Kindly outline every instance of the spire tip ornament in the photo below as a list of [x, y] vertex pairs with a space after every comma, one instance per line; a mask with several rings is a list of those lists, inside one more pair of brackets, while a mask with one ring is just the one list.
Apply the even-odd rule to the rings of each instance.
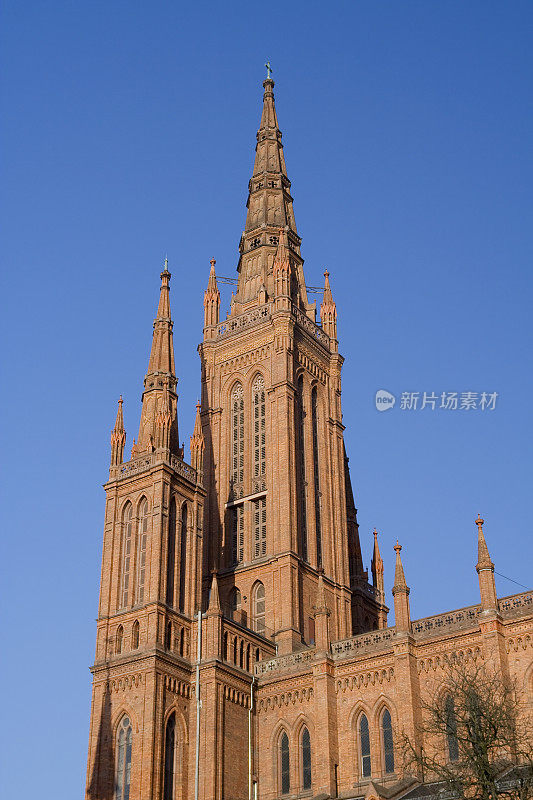
[[267, 74], [266, 79], [268, 80], [272, 80], [271, 75], [273, 71], [271, 67], [270, 61], [267, 61], [264, 66], [265, 66], [267, 70]]

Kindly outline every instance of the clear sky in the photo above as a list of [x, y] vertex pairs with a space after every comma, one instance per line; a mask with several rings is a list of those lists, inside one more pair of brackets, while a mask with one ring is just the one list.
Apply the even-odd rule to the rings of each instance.
[[[474, 516], [481, 511], [495, 570], [523, 584], [531, 585], [531, 317], [532, 109], [531, 98], [533, 6], [531, 2], [245, 2], [47, 2], [3, 2], [1, 57], [3, 79], [2, 250], [3, 413], [3, 721], [4, 796], [69, 800], [83, 795], [95, 629], [109, 439], [119, 393], [124, 393], [128, 449], [136, 432], [162, 261], [169, 254], [182, 439], [188, 443], [199, 386], [197, 344], [201, 337], [204, 290], [212, 256], [221, 275], [234, 276], [260, 110], [265, 60], [273, 62], [277, 107], [309, 285], [320, 284], [327, 265], [338, 309], [340, 348], [345, 357], [342, 406], [365, 563], [370, 561], [371, 528], [379, 528], [389, 602], [396, 537], [401, 541], [414, 618], [478, 602]], [[498, 392], [495, 409], [401, 409], [401, 392], [441, 392]], [[373, 400], [378, 388], [397, 395], [395, 408], [379, 414]], [[520, 586], [497, 577], [501, 596], [521, 591]]]

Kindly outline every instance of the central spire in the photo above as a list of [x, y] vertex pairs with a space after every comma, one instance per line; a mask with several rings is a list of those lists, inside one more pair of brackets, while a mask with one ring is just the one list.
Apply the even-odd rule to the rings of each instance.
[[275, 295], [273, 268], [281, 230], [285, 232], [291, 263], [291, 300], [314, 319], [314, 304], [308, 305], [303, 272], [303, 260], [300, 253], [301, 240], [297, 232], [293, 208], [293, 200], [290, 192], [291, 184], [287, 176], [281, 133], [278, 123], [274, 99], [274, 82], [270, 76], [263, 81], [264, 92], [262, 113], [258, 131], [254, 167], [249, 186], [246, 221], [239, 248], [240, 254], [238, 269], [239, 275], [237, 292], [232, 314], [241, 314], [249, 305], [258, 303], [263, 285], [267, 301]]

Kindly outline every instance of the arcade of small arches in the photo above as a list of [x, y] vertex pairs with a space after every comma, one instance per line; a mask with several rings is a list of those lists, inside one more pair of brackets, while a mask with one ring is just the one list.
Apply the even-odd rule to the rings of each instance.
[[[190, 633], [188, 628], [184, 626], [169, 620], [165, 625], [164, 634], [164, 645], [165, 649], [178, 653], [183, 657], [188, 657], [190, 649]], [[114, 655], [120, 655], [126, 651], [125, 624], [121, 623], [116, 628], [114, 639]], [[140, 635], [140, 626], [138, 620], [134, 620], [131, 626], [131, 634], [129, 638], [130, 646], [130, 650], [137, 650], [141, 646]]]
[[[313, 777], [312, 762], [312, 741], [308, 725], [302, 722], [294, 732], [282, 723], [275, 733], [274, 748], [274, 767], [279, 794], [283, 796], [312, 790]], [[370, 779], [375, 776], [393, 775], [395, 771], [395, 746], [391, 711], [383, 704], [375, 718], [379, 731], [379, 754], [373, 750], [373, 740], [368, 712], [361, 710], [353, 716], [356, 746], [355, 769], [359, 780]], [[177, 724], [176, 713], [172, 710], [165, 723], [164, 747], [162, 776], [163, 784], [163, 800], [177, 800], [181, 795], [181, 773], [183, 760], [182, 751], [184, 737]], [[133, 739], [133, 727], [130, 717], [126, 712], [120, 719], [116, 729], [115, 789], [114, 800], [129, 800]], [[446, 695], [443, 700], [447, 723], [446, 743], [448, 761], [458, 761], [459, 755], [454, 699], [451, 695]], [[245, 657], [250, 658], [252, 654], [249, 645]], [[241, 641], [239, 651], [242, 658], [243, 651]]]

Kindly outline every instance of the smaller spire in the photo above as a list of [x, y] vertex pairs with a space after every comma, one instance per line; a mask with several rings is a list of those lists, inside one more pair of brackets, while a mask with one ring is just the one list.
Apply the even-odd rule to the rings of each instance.
[[217, 574], [216, 570], [213, 570], [212, 575], [212, 581], [211, 585], [209, 598], [208, 613], [219, 613], [221, 608], [220, 603], [220, 598], [218, 584]]
[[213, 257], [210, 262], [210, 271], [207, 288], [204, 295], [204, 328], [218, 325], [220, 313], [220, 292], [218, 287], [215, 269], [216, 261]]
[[201, 406], [200, 402], [197, 402], [196, 407], [196, 415], [193, 433], [190, 439], [191, 464], [197, 472], [199, 482], [201, 482], [203, 467], [203, 455], [205, 442], [201, 422]]
[[484, 518], [483, 520], [478, 512], [478, 516], [475, 521], [478, 531], [478, 561], [476, 565], [476, 569], [478, 576], [480, 591], [481, 605], [483, 611], [493, 611], [497, 610], [498, 604], [495, 584], [494, 569], [494, 565], [490, 557], [483, 530]]
[[396, 555], [395, 576], [395, 580], [393, 589], [393, 593], [401, 591], [409, 593], [409, 589], [406, 582], [403, 566], [400, 554], [403, 547], [397, 542], [394, 548]]
[[124, 428], [123, 413], [123, 400], [122, 395], [120, 395], [114, 429], [111, 434], [111, 466], [119, 466], [123, 461], [123, 455], [126, 439], [126, 433]]
[[402, 548], [397, 539], [394, 549], [396, 553], [395, 579], [392, 591], [394, 597], [395, 619], [395, 623], [397, 631], [408, 631], [410, 628], [410, 617], [409, 596], [410, 590], [406, 582], [400, 553]]
[[337, 314], [336, 305], [333, 299], [329, 278], [329, 273], [327, 268], [324, 273], [325, 282], [324, 289], [323, 301], [321, 305], [320, 316], [323, 329], [335, 343], [337, 339]]
[[483, 520], [478, 512], [478, 516], [475, 522], [478, 529], [478, 561], [477, 568], [479, 573], [479, 569], [486, 568], [494, 570], [494, 565], [491, 560], [483, 530], [484, 518]]
[[384, 594], [384, 583], [383, 579], [384, 569], [384, 564], [380, 554], [378, 542], [378, 533], [376, 529], [373, 530], [374, 542], [373, 554], [371, 564], [371, 568], [373, 579], [373, 587], [380, 593], [380, 597], [383, 598]]

